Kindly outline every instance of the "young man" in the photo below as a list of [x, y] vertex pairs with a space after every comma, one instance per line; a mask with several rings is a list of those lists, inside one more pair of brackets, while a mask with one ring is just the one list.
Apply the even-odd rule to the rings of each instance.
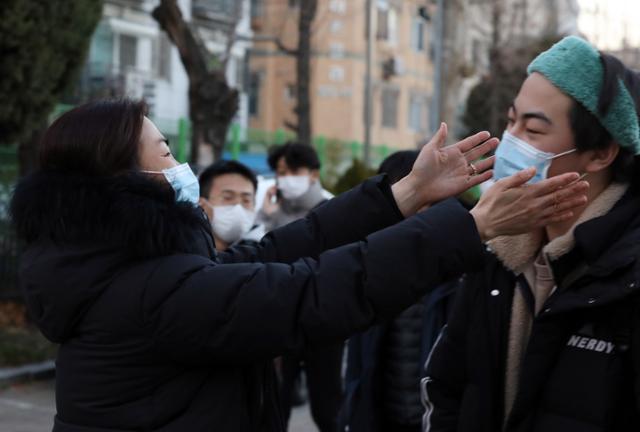
[[290, 142], [282, 146], [273, 148], [270, 152], [268, 158], [269, 167], [276, 173], [276, 185], [267, 192], [259, 218], [265, 225], [267, 232], [306, 216], [308, 212], [324, 201], [326, 201], [320, 181], [320, 162], [317, 154], [313, 148], [294, 142]]
[[246, 166], [236, 161], [223, 160], [215, 163], [206, 169], [199, 177], [200, 189], [200, 205], [206, 213], [211, 223], [217, 250], [223, 251], [233, 244], [239, 243], [258, 242], [264, 234], [264, 227], [255, 224], [256, 215], [255, 210], [257, 179], [254, 173]]
[[499, 179], [522, 167], [535, 166], [538, 171], [534, 181], [572, 171], [583, 173], [590, 184], [587, 203], [570, 221], [552, 224], [520, 236], [500, 237], [489, 243], [483, 272], [469, 275], [457, 299], [452, 316], [427, 363], [427, 377], [423, 381], [423, 396], [427, 409], [424, 419], [425, 431], [573, 431], [639, 431], [640, 347], [640, 211], [639, 168], [633, 156], [640, 154], [640, 132], [638, 116], [640, 79], [615, 58], [601, 53], [581, 38], [567, 37], [534, 60], [528, 68], [529, 74], [508, 112], [508, 126], [496, 154], [495, 177]]
[[[268, 191], [260, 215], [260, 219], [269, 231], [304, 217], [312, 210], [326, 201], [319, 178], [320, 164], [318, 156], [313, 148], [295, 142], [291, 142], [271, 150], [268, 159], [269, 166], [276, 172], [276, 186]], [[334, 346], [282, 357], [281, 366], [281, 392], [285, 421], [288, 422], [297, 380], [304, 366], [312, 418], [321, 432], [335, 432], [337, 428], [337, 417], [342, 397], [342, 385], [341, 372], [344, 344], [340, 343]]]

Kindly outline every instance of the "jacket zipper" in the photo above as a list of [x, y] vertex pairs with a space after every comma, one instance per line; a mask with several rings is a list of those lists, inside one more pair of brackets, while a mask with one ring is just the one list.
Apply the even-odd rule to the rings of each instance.
[[[421, 395], [423, 404], [425, 408], [425, 413], [423, 416], [423, 423], [422, 428], [423, 432], [429, 432], [431, 428], [430, 418], [434, 410], [434, 405], [431, 401], [428, 392], [428, 385], [433, 381], [431, 377], [427, 376], [421, 380]], [[433, 353], [437, 348], [448, 325], [445, 325], [438, 336], [426, 361], [424, 367], [425, 370], [427, 370], [431, 361]]]

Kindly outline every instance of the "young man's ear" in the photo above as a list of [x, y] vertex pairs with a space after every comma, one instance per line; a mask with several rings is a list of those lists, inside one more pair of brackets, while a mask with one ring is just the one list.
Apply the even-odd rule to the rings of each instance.
[[586, 172], [591, 173], [599, 172], [610, 167], [617, 157], [620, 151], [620, 147], [618, 143], [612, 141], [607, 147], [590, 151], [591, 155], [585, 168]]
[[310, 177], [313, 182], [315, 182], [319, 180], [320, 176], [320, 170], [318, 169], [314, 169], [310, 171]]

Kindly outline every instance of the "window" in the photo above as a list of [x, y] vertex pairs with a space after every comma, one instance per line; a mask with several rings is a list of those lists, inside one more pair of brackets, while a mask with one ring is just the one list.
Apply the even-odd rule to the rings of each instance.
[[346, 13], [347, 7], [346, 0], [331, 0], [329, 4], [329, 10], [334, 13], [336, 14], [343, 15]]
[[378, 8], [377, 11], [377, 25], [376, 38], [380, 40], [388, 40], [389, 36], [389, 13], [388, 9], [384, 9]]
[[338, 42], [332, 42], [330, 45], [329, 52], [331, 57], [334, 58], [343, 58], [344, 56], [345, 49], [343, 44]]
[[330, 25], [330, 29], [331, 33], [338, 33], [342, 30], [344, 26], [342, 21], [338, 20], [332, 20]]
[[425, 43], [424, 39], [425, 33], [425, 21], [421, 18], [414, 18], [412, 23], [411, 34], [411, 45], [415, 52], [420, 52], [424, 51], [425, 47]]
[[236, 0], [195, 0], [193, 3], [194, 8], [199, 9], [205, 10], [222, 16], [231, 17], [235, 16], [237, 12], [237, 8], [241, 6], [240, 2], [236, 3]]
[[397, 128], [397, 122], [398, 102], [400, 90], [396, 88], [388, 87], [382, 89], [382, 126], [386, 128]]
[[260, 72], [253, 72], [250, 74], [249, 91], [249, 116], [259, 116], [260, 100], [260, 96], [262, 76]]
[[165, 32], [160, 32], [159, 39], [155, 44], [156, 48], [156, 53], [154, 62], [157, 74], [160, 79], [171, 80], [171, 63], [172, 45]]
[[345, 78], [345, 71], [343, 67], [341, 66], [334, 65], [330, 67], [329, 74], [329, 79], [334, 82], [343, 82]]
[[121, 70], [134, 69], [137, 67], [137, 38], [129, 35], [121, 34], [119, 37], [119, 64]]
[[416, 132], [426, 132], [428, 124], [428, 96], [416, 92], [412, 92], [409, 103], [409, 127]]
[[395, 45], [397, 41], [397, 13], [395, 9], [385, 4], [378, 4], [377, 11], [377, 21], [376, 38], [379, 40], [384, 40]]

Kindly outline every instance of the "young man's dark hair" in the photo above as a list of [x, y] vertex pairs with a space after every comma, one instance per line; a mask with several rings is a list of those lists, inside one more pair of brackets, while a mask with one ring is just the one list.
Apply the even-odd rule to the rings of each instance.
[[257, 190], [258, 183], [257, 178], [253, 171], [245, 165], [239, 162], [232, 160], [223, 160], [216, 162], [203, 171], [199, 176], [200, 192], [201, 197], [207, 197], [213, 183], [217, 177], [227, 174], [238, 174], [244, 177], [252, 183], [254, 187], [254, 190]]
[[308, 168], [312, 170], [320, 169], [321, 165], [317, 153], [312, 147], [296, 142], [289, 142], [283, 145], [271, 148], [267, 160], [270, 167], [273, 171], [277, 171], [277, 165], [279, 160], [284, 157], [285, 162], [290, 169], [296, 170], [300, 168]]

